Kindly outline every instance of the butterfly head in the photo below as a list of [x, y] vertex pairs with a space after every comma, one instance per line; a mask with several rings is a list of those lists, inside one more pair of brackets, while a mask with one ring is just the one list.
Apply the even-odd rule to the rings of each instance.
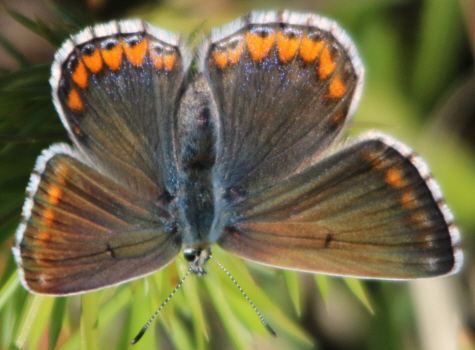
[[210, 259], [211, 255], [211, 247], [208, 246], [204, 248], [200, 247], [185, 247], [184, 252], [184, 256], [187, 261], [191, 262], [191, 271], [201, 277], [207, 274], [204, 269], [204, 265], [206, 261]]

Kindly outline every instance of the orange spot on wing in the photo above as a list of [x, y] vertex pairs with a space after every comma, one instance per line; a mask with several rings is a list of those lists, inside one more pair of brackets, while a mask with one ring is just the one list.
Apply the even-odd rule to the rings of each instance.
[[[51, 235], [47, 232], [43, 230], [40, 230], [37, 236], [38, 239], [41, 240], [49, 240], [51, 237]], [[42, 244], [40, 243], [36, 243], [40, 245]]]
[[58, 175], [57, 179], [56, 179], [59, 184], [64, 185], [66, 184], [66, 182], [63, 176]]
[[55, 217], [54, 213], [53, 213], [52, 209], [48, 208], [46, 208], [43, 213], [42, 215], [43, 223], [45, 226], [50, 227], [52, 224]]
[[154, 66], [157, 70], [161, 70], [163, 66], [163, 59], [162, 55], [158, 53], [152, 48], [150, 51], [150, 55], [152, 62]]
[[330, 51], [328, 47], [325, 47], [322, 52], [320, 58], [320, 63], [318, 69], [320, 79], [324, 79], [328, 77], [334, 70], [336, 66], [332, 59]]
[[253, 33], [251, 32], [247, 34], [246, 40], [249, 52], [250, 52], [251, 56], [254, 61], [260, 61], [264, 59], [268, 54], [274, 42], [275, 36], [275, 32], [269, 33], [265, 38], [257, 33]]
[[147, 42], [144, 38], [142, 41], [132, 46], [127, 44], [126, 42], [123, 42], [123, 47], [127, 58], [130, 63], [136, 66], [140, 66], [143, 64], [146, 53], [147, 47]]
[[215, 63], [219, 68], [223, 69], [229, 64], [233, 65], [239, 62], [239, 60], [243, 52], [245, 46], [245, 42], [242, 37], [235, 37], [232, 41], [228, 43], [223, 47], [215, 47], [211, 55], [212, 55]]
[[415, 208], [416, 206], [416, 198], [415, 194], [411, 191], [405, 191], [402, 195], [401, 200], [403, 207], [410, 209]]
[[345, 83], [341, 80], [339, 75], [336, 75], [330, 84], [328, 93], [326, 96], [330, 98], [338, 98], [342, 97], [345, 93], [346, 91], [346, 87]]
[[88, 78], [88, 74], [85, 66], [83, 62], [79, 62], [72, 75], [72, 78], [75, 83], [79, 86], [84, 89], [87, 87]]
[[67, 103], [69, 107], [73, 110], [77, 111], [81, 111], [84, 109], [84, 105], [76, 89], [71, 89], [71, 90], [68, 95], [68, 101]]
[[277, 46], [279, 54], [279, 58], [281, 62], [285, 63], [292, 59], [295, 55], [300, 45], [301, 38], [299, 37], [290, 38], [290, 37], [281, 31], [277, 35]]
[[176, 53], [171, 53], [173, 54], [168, 54], [163, 57], [163, 62], [166, 70], [168, 71], [172, 70], [175, 64], [176, 60]]
[[226, 52], [223, 52], [215, 50], [212, 53], [212, 55], [216, 65], [220, 68], [223, 69], [226, 67], [228, 59], [228, 56]]
[[48, 189], [47, 193], [48, 195], [47, 202], [53, 205], [57, 205], [62, 194], [62, 193], [61, 189], [57, 186], [53, 184], [51, 184]]
[[342, 113], [340, 113], [336, 115], [333, 119], [336, 123], [337, 122], [341, 120], [344, 116], [344, 114]]
[[83, 55], [82, 58], [83, 61], [87, 67], [92, 73], [96, 74], [100, 71], [101, 71], [103, 67], [103, 63], [102, 58], [98, 50], [96, 49], [92, 55]]
[[397, 167], [393, 167], [393, 168], [388, 169], [386, 173], [386, 182], [390, 185], [396, 187], [401, 187], [405, 186], [405, 183], [403, 179], [403, 172], [401, 168]]
[[120, 44], [108, 49], [101, 49], [102, 56], [104, 61], [109, 68], [113, 71], [119, 69], [122, 61], [122, 47]]
[[301, 44], [300, 51], [300, 55], [303, 60], [306, 63], [314, 62], [322, 50], [324, 46], [325, 43], [322, 41], [315, 41], [310, 38], [306, 37], [304, 37]]

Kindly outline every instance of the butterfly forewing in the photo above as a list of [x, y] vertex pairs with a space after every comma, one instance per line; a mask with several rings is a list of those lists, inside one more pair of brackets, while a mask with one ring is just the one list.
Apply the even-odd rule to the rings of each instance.
[[284, 13], [254, 13], [222, 31], [215, 32], [203, 55], [202, 68], [207, 76], [215, 98], [219, 115], [217, 151], [216, 181], [221, 181], [225, 191], [252, 191], [272, 186], [296, 171], [311, 164], [334, 139], [341, 130], [359, 97], [363, 72], [354, 48], [344, 33], [331, 21], [312, 15], [300, 15]]
[[154, 186], [176, 192], [176, 163], [174, 145], [176, 122], [175, 115], [187, 62], [180, 49], [178, 37], [164, 31], [156, 29], [141, 21], [110, 22], [87, 29], [75, 36], [58, 51], [52, 70], [51, 82], [56, 106], [72, 139], [81, 152], [100, 170], [124, 185], [129, 187], [155, 199]]
[[440, 190], [428, 172], [425, 163], [405, 146], [386, 136], [370, 134], [364, 141], [356, 143], [326, 158], [302, 172], [282, 182], [273, 188], [258, 193], [242, 202], [218, 242], [221, 247], [246, 259], [273, 266], [290, 269], [331, 274], [370, 278], [402, 279], [435, 276], [456, 272], [462, 264], [458, 232], [450, 212], [440, 196]]

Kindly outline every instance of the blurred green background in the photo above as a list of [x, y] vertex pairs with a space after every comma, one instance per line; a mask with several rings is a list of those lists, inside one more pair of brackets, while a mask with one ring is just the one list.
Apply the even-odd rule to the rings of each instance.
[[256, 315], [226, 275], [210, 262], [207, 277], [199, 279], [192, 275], [134, 349], [475, 349], [475, 269], [471, 257], [474, 250], [475, 210], [475, 78], [473, 70], [473, 55], [475, 48], [475, 2], [471, 0], [409, 0], [233, 1], [229, 0], [131, 1], [97, 0], [82, 1], [6, 0], [0, 6], [0, 349], [124, 349], [185, 273], [188, 266], [182, 257], [165, 269], [151, 276], [116, 287], [69, 298], [40, 297], [28, 294], [19, 284], [11, 251], [15, 229], [19, 223], [25, 188], [36, 157], [52, 142], [68, 140], [51, 102], [48, 78], [54, 51], [66, 37], [87, 25], [111, 19], [138, 17], [169, 30], [188, 34], [224, 24], [252, 10], [290, 9], [295, 11], [318, 13], [334, 19], [350, 34], [359, 49], [367, 71], [364, 94], [349, 133], [354, 134], [370, 128], [391, 134], [408, 144], [425, 158], [442, 188], [462, 233], [465, 265], [458, 275], [445, 278], [410, 282], [378, 282], [320, 276], [273, 269], [242, 261], [216, 248], [213, 253], [234, 276], [278, 334], [278, 338], [272, 338], [261, 325]]

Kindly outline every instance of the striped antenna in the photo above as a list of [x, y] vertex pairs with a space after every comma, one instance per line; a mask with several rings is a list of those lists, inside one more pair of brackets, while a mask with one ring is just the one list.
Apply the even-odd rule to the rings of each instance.
[[255, 305], [252, 301], [233, 277], [223, 266], [221, 263], [214, 258], [214, 256], [210, 255], [210, 257], [226, 274], [232, 281], [245, 298], [249, 303], [256, 313], [259, 318], [261, 322], [267, 330], [273, 337], [277, 336], [275, 332], [266, 321], [258, 310]]

